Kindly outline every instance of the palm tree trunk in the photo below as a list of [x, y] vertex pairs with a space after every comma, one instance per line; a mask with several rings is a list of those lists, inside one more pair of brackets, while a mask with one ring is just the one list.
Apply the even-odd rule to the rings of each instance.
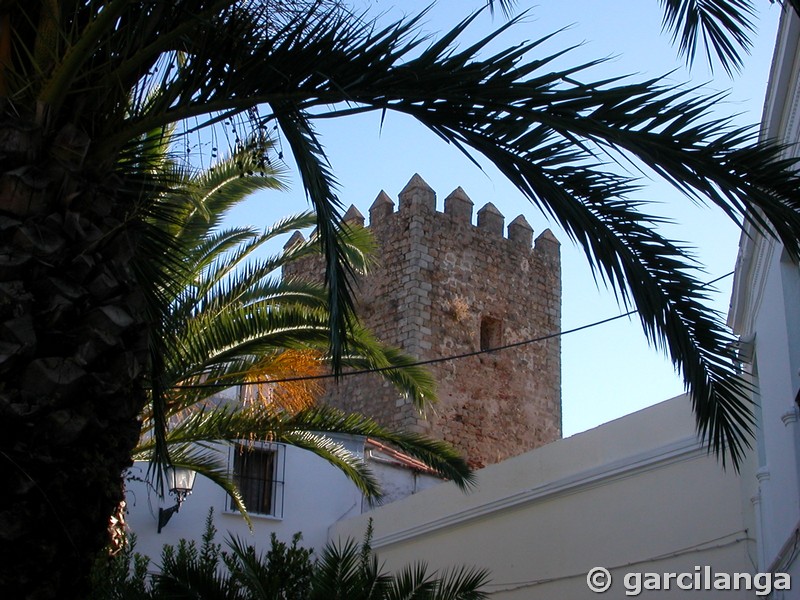
[[125, 224], [114, 180], [93, 178], [82, 164], [89, 144], [87, 134], [65, 127], [52, 139], [45, 139], [37, 124], [0, 122], [0, 150], [3, 154], [0, 175], [0, 441], [0, 587], [5, 598], [85, 598], [91, 562], [108, 541], [109, 517], [122, 498], [122, 472], [128, 464], [140, 430], [138, 417], [146, 398], [141, 382], [147, 343], [142, 296], [131, 268], [135, 240]]

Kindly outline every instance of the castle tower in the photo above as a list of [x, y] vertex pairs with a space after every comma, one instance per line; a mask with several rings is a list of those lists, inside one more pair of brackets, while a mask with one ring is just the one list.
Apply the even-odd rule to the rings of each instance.
[[[477, 212], [477, 225], [472, 224], [473, 203], [460, 187], [445, 198], [444, 213], [436, 211], [436, 193], [416, 174], [399, 194], [399, 210], [383, 191], [371, 206], [369, 228], [379, 248], [376, 268], [357, 285], [357, 312], [362, 321], [382, 340], [422, 360], [463, 354], [529, 340], [560, 331], [561, 292], [559, 243], [548, 229], [533, 241], [533, 230], [521, 215], [508, 224], [508, 236], [504, 237], [504, 217], [490, 202]], [[328, 390], [325, 401], [347, 411], [358, 411], [388, 425], [420, 431], [446, 440], [455, 445], [475, 468], [492, 463], [558, 439], [561, 433], [560, 376], [560, 339], [556, 338], [430, 365], [438, 386], [439, 402], [422, 417], [407, 400], [400, 398], [391, 385], [374, 375], [345, 378]], [[353, 206], [344, 219], [362, 225], [364, 217]], [[299, 264], [283, 274], [301, 277], [308, 265]]]

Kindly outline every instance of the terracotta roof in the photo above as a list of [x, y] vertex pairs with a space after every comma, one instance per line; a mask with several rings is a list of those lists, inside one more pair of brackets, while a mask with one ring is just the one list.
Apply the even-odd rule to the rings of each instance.
[[441, 477], [437, 471], [427, 465], [423, 462], [372, 438], [368, 438], [364, 441], [366, 446], [370, 446], [380, 451], [381, 453], [386, 455], [399, 466], [411, 469], [416, 471]]

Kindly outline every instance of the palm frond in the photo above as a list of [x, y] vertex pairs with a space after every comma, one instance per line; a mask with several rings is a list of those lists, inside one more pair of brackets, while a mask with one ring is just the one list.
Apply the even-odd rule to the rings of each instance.
[[[413, 433], [390, 430], [361, 415], [344, 413], [330, 407], [318, 406], [294, 412], [275, 410], [236, 408], [218, 406], [211, 409], [194, 410], [171, 427], [167, 435], [169, 447], [188, 448], [193, 444], [210, 444], [214, 442], [234, 443], [239, 440], [249, 439], [287, 443], [309, 450], [328, 460], [350, 477], [369, 497], [378, 498], [380, 494], [373, 476], [365, 468], [363, 462], [337, 444], [324, 437], [325, 433], [369, 437], [396, 447], [403, 452], [424, 462], [442, 476], [451, 480], [463, 490], [472, 484], [475, 476], [450, 444]], [[137, 456], [151, 456], [156, 447], [156, 440], [151, 436], [141, 441], [137, 449]], [[149, 431], [153, 424], [145, 424], [145, 432]]]
[[[251, 227], [239, 227], [216, 232], [209, 230], [197, 244], [187, 249], [186, 260], [189, 264], [189, 271], [195, 278], [184, 283], [188, 285], [195, 284], [201, 274], [205, 278], [213, 279], [212, 285], [233, 269], [238, 261], [251, 252], [250, 247], [256, 247], [262, 243], [261, 236]], [[228, 252], [233, 252], [237, 255], [233, 257], [227, 256]]]
[[[655, 174], [695, 201], [716, 204], [738, 224], [749, 218], [762, 231], [775, 234], [797, 257], [800, 221], [794, 163], [781, 159], [781, 148], [710, 114], [717, 97], [704, 98], [657, 80], [633, 83], [624, 78], [582, 83], [597, 62], [557, 69], [552, 62], [565, 52], [531, 58], [547, 37], [491, 52], [500, 35], [518, 23], [516, 18], [462, 50], [455, 43], [476, 16], [468, 17], [434, 42], [418, 34], [418, 17], [381, 26], [336, 7], [309, 10], [274, 23], [262, 3], [192, 0], [141, 5], [120, 0], [110, 3], [60, 3], [63, 38], [45, 66], [42, 53], [26, 52], [23, 44], [3, 72], [13, 106], [24, 119], [57, 127], [67, 123], [91, 132], [93, 139], [86, 162], [99, 172], [109, 165], [120, 164], [120, 198], [142, 214], [156, 210], [178, 222], [178, 201], [166, 198], [170, 189], [145, 169], [124, 168], [118, 159], [150, 134], [196, 118], [194, 128], [227, 124], [237, 149], [278, 125], [298, 164], [304, 187], [316, 211], [329, 288], [328, 338], [335, 372], [341, 370], [353, 308], [348, 280], [352, 275], [341, 238], [341, 209], [332, 168], [314, 128], [314, 120], [370, 111], [395, 111], [408, 114], [476, 161], [480, 154], [494, 163], [537, 207], [561, 223], [623, 300], [637, 304], [649, 340], [668, 351], [693, 396], [699, 429], [717, 453], [728, 452], [737, 466], [752, 416], [741, 396], [748, 391], [735, 374], [720, 318], [703, 307], [702, 291], [689, 269], [695, 266], [682, 247], [651, 232], [653, 218], [629, 199], [638, 182], [614, 173], [633, 165]], [[736, 47], [748, 43], [751, 0], [664, 0], [666, 21], [690, 56], [701, 37], [735, 69]], [[14, 4], [13, 25], [28, 33], [41, 16], [41, 5]], [[169, 297], [174, 285], [161, 272], [159, 284], [147, 291], [154, 303]], [[148, 265], [140, 265], [142, 282], [150, 274]], [[153, 236], [162, 251], [169, 244]], [[180, 274], [180, 264], [166, 268]], [[50, 109], [40, 114], [43, 99]]]
[[[529, 199], [562, 224], [625, 301], [630, 297], [642, 311], [643, 325], [651, 340], [668, 350], [694, 398], [699, 429], [719, 454], [727, 447], [734, 465], [738, 465], [751, 420], [746, 402], [741, 397], [746, 391], [734, 373], [721, 320], [703, 307], [698, 282], [687, 273], [694, 265], [677, 245], [651, 232], [652, 220], [624, 197], [635, 189], [636, 181], [605, 171], [598, 157], [625, 165], [637, 160], [693, 199], [715, 203], [735, 220], [754, 219], [763, 231], [771, 225], [790, 251], [796, 252], [800, 221], [796, 193], [798, 179], [775, 145], [754, 143], [746, 130], [732, 128], [727, 120], [708, 117], [715, 98], [693, 98], [689, 92], [663, 86], [659, 79], [635, 84], [612, 80], [583, 85], [577, 78], [596, 63], [538, 74], [559, 54], [526, 62], [522, 60], [541, 40], [520, 45], [480, 60], [474, 55], [497, 37], [494, 33], [460, 53], [446, 43], [462, 31], [469, 19], [414, 58], [401, 62], [419, 42], [406, 40], [413, 26], [405, 22], [390, 30], [364, 30], [331, 18], [324, 35], [316, 31], [278, 42], [303, 43], [302, 55], [337, 57], [302, 76], [303, 60], [292, 63], [299, 70], [286, 76], [306, 86], [302, 108], [320, 107], [319, 117], [388, 109], [408, 113], [470, 156], [473, 151], [488, 157]], [[315, 172], [312, 188], [325, 201], [332, 201], [329, 183], [320, 164], [320, 148], [302, 112], [296, 112], [295, 138], [304, 142], [306, 168]], [[321, 110], [335, 99], [349, 102], [349, 109]], [[278, 55], [291, 50], [270, 39], [270, 49]], [[269, 90], [252, 90], [268, 101]], [[668, 285], [657, 282], [666, 275]]]
[[[260, 236], [250, 229], [230, 230], [214, 234], [213, 230], [226, 211], [252, 192], [263, 189], [282, 189], [278, 171], [253, 163], [253, 154], [249, 148], [242, 148], [232, 155], [217, 161], [217, 170], [212, 169], [190, 176], [163, 160], [164, 147], [169, 146], [170, 138], [163, 131], [161, 137], [153, 136], [154, 142], [143, 141], [137, 151], [135, 145], [128, 147], [134, 160], [147, 164], [154, 181], [165, 180], [158, 194], [152, 196], [141, 221], [148, 234], [149, 258], [139, 265], [148, 296], [147, 303], [155, 331], [151, 339], [151, 416], [153, 425], [152, 438], [156, 444], [150, 464], [151, 478], [161, 485], [163, 468], [171, 463], [167, 440], [166, 423], [169, 410], [169, 386], [175, 383], [174, 362], [170, 357], [182, 356], [185, 347], [174, 333], [181, 330], [185, 321], [197, 307], [190, 300], [197, 283], [213, 286], [216, 280], [207, 275], [205, 280], [197, 279], [203, 273], [209, 274], [216, 262], [218, 279], [256, 248], [288, 226], [306, 224], [308, 217], [300, 217], [280, 224], [272, 231]], [[271, 145], [262, 139], [260, 147], [267, 150]], [[261, 169], [258, 176], [250, 172], [255, 168]], [[232, 251], [234, 256], [228, 256], [227, 266], [224, 257]]]
[[325, 276], [330, 298], [328, 325], [331, 333], [330, 343], [333, 369], [336, 374], [341, 370], [341, 355], [347, 351], [347, 331], [355, 320], [352, 294], [349, 286], [353, 271], [352, 267], [347, 263], [339, 232], [343, 227], [340, 211], [342, 205], [335, 192], [336, 182], [327, 164], [327, 159], [306, 114], [290, 108], [276, 114], [276, 118], [294, 154], [304, 186], [317, 214], [317, 231], [322, 246], [325, 263]]
[[752, 43], [751, 37], [755, 32], [754, 21], [756, 13], [752, 0], [659, 0], [664, 10], [663, 29], [671, 32], [673, 41], [678, 44], [679, 52], [689, 64], [693, 61], [699, 45], [705, 50], [709, 65], [713, 65], [715, 56], [727, 73], [731, 75], [742, 68], [742, 53], [749, 53]]
[[517, 0], [487, 0], [486, 4], [493, 13], [496, 5], [499, 5], [503, 13], [508, 16], [512, 13], [514, 6], [517, 4]]
[[[269, 564], [265, 557], [257, 552], [254, 547], [248, 546], [237, 536], [228, 536], [227, 544], [231, 551], [228, 568], [234, 572], [237, 583], [245, 589], [250, 597], [266, 599], [270, 597], [265, 586], [272, 578], [270, 574]], [[230, 560], [234, 561], [231, 566]]]
[[417, 433], [390, 430], [361, 415], [344, 413], [329, 406], [316, 406], [283, 418], [281, 423], [282, 431], [307, 431], [339, 433], [369, 437], [396, 447], [403, 452], [420, 460], [443, 476], [451, 480], [461, 489], [468, 489], [474, 482], [474, 475], [452, 446], [445, 442], [429, 438]]
[[358, 545], [352, 540], [348, 540], [342, 544], [329, 543], [323, 550], [316, 564], [310, 596], [312, 600], [377, 600], [381, 596], [365, 594], [365, 588], [372, 590], [374, 586], [365, 586]]
[[[341, 471], [358, 489], [370, 503], [380, 502], [383, 494], [380, 484], [363, 460], [349, 451], [342, 445], [325, 436], [300, 429], [281, 429], [278, 435], [278, 439], [286, 443], [313, 453]], [[337, 431], [330, 431], [327, 433], [346, 433]]]
[[236, 582], [224, 571], [213, 566], [204, 565], [200, 556], [179, 548], [177, 553], [165, 550], [162, 556], [161, 570], [152, 575], [152, 587], [153, 597], [180, 600], [196, 600], [200, 598], [210, 600], [244, 600]]
[[418, 410], [422, 410], [426, 405], [436, 402], [436, 383], [431, 374], [424, 366], [418, 365], [416, 359], [395, 348], [390, 347], [380, 343], [366, 330], [360, 327], [354, 330], [352, 337], [352, 347], [353, 353], [343, 357], [343, 362], [346, 366], [359, 370], [379, 370], [381, 376], [393, 383], [395, 387], [410, 399]]
[[[189, 196], [192, 203], [187, 203], [187, 213], [181, 222], [182, 230], [175, 234], [189, 245], [198, 241], [209, 231], [219, 226], [225, 216], [232, 207], [238, 204], [246, 197], [258, 191], [266, 190], [283, 191], [287, 189], [286, 179], [286, 171], [273, 161], [268, 164], [264, 162], [263, 153], [271, 152], [274, 145], [269, 139], [257, 142], [253, 141], [238, 148], [230, 155], [216, 161], [208, 168], [200, 171], [186, 181], [186, 192]], [[257, 153], [252, 150], [255, 144], [260, 149]], [[184, 239], [192, 234], [194, 238]]]
[[[218, 450], [221, 444], [215, 444], [215, 440], [208, 439], [195, 441], [191, 443], [177, 443], [167, 434], [166, 442], [169, 449], [169, 460], [172, 467], [189, 469], [206, 478], [225, 491], [232, 500], [237, 509], [241, 513], [248, 525], [252, 529], [252, 523], [242, 496], [235, 480], [231, 474], [229, 466]], [[153, 462], [155, 450], [154, 444], [145, 444], [137, 447], [134, 451], [133, 460]]]
[[[329, 339], [326, 316], [323, 311], [311, 311], [293, 307], [275, 311], [272, 302], [259, 301], [244, 307], [232, 307], [222, 314], [199, 314], [185, 325], [179, 335], [181, 351], [170, 357], [170, 373], [176, 375], [183, 374], [182, 379], [201, 374], [207, 369], [230, 364], [238, 371], [243, 371], [240, 360], [256, 360], [259, 356], [273, 352], [278, 348], [318, 347], [327, 344]], [[172, 381], [176, 385], [181, 379]]]
[[446, 570], [438, 574], [436, 589], [432, 597], [436, 600], [482, 600], [490, 597], [487, 593], [480, 591], [481, 587], [485, 586], [489, 581], [489, 575], [488, 570], [470, 567], [459, 567]]
[[291, 546], [279, 541], [273, 532], [270, 537], [271, 545], [268, 551], [261, 553], [253, 545], [248, 545], [238, 536], [228, 536], [226, 542], [230, 552], [223, 555], [223, 560], [232, 580], [240, 590], [243, 597], [271, 600], [306, 597], [314, 569], [310, 559], [311, 550], [296, 546], [301, 538], [300, 533], [294, 534]]
[[312, 579], [310, 599], [316, 600], [479, 600], [489, 596], [478, 589], [488, 581], [486, 570], [464, 567], [429, 573], [426, 563], [419, 561], [407, 565], [394, 573], [384, 572], [370, 546], [371, 536], [371, 522], [361, 548], [351, 539], [336, 543], [329, 543], [322, 552], [317, 562]]
[[420, 600], [424, 598], [430, 598], [435, 590], [436, 586], [436, 582], [434, 578], [434, 574], [428, 573], [428, 568], [426, 563], [422, 561], [417, 561], [404, 567], [398, 572], [393, 575], [391, 583], [385, 595], [386, 600]]
[[[253, 376], [260, 373], [263, 380], [285, 378], [280, 373], [263, 371], [258, 365], [276, 359], [281, 349], [316, 350], [321, 356], [328, 346], [330, 333], [324, 311], [313, 307], [320, 297], [302, 298], [302, 303], [295, 302], [284, 307], [277, 302], [281, 296], [250, 302], [247, 306], [225, 305], [224, 311], [217, 306], [196, 314], [184, 323], [180, 330], [169, 332], [176, 340], [167, 340], [176, 352], [165, 356], [164, 381], [174, 386], [191, 386], [192, 382], [209, 384], [222, 383], [231, 386], [254, 381]], [[355, 327], [349, 334], [351, 352], [341, 357], [343, 365], [360, 370], [377, 370], [420, 408], [436, 400], [435, 382], [426, 368], [416, 365], [412, 357], [394, 348], [378, 343], [372, 334], [360, 327]], [[286, 299], [293, 299], [290, 287]], [[314, 286], [305, 290], [314, 291]]]
[[[213, 449], [214, 444], [234, 444], [241, 440], [266, 441], [285, 443], [312, 452], [343, 472], [370, 501], [380, 500], [381, 494], [379, 484], [362, 459], [328, 437], [313, 433], [302, 426], [302, 417], [287, 418], [286, 413], [265, 410], [231, 409], [224, 406], [195, 411], [172, 427], [167, 434], [166, 442], [170, 450], [171, 464], [190, 468], [207, 477], [230, 494], [240, 511], [246, 515], [246, 508], [225, 463], [220, 460], [219, 452]], [[138, 445], [134, 456], [140, 460], [151, 460], [157, 448], [156, 440], [150, 437]], [[338, 422], [328, 419], [326, 433], [354, 435], [352, 422], [345, 422], [344, 426], [350, 425], [350, 429], [336, 429]], [[318, 415], [313, 422], [325, 426], [326, 420]]]

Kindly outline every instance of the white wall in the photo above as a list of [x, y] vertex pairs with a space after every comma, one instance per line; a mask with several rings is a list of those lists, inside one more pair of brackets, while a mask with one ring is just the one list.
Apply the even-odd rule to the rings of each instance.
[[[442, 484], [443, 480], [436, 476], [399, 464], [391, 458], [375, 450], [367, 450], [367, 458], [370, 468], [373, 472], [380, 486], [383, 495], [381, 501], [382, 505], [388, 504], [420, 492], [426, 489]], [[370, 509], [369, 505], [365, 502], [363, 507], [364, 511]]]
[[[688, 400], [682, 396], [564, 440], [559, 441], [479, 471], [477, 488], [467, 496], [448, 483], [335, 525], [331, 530], [331, 538], [362, 537], [369, 516], [374, 519], [374, 549], [393, 568], [414, 560], [424, 560], [435, 567], [469, 564], [491, 569], [493, 598], [508, 599], [599, 598], [586, 587], [586, 574], [593, 566], [606, 566], [619, 582], [605, 598], [626, 597], [620, 580], [628, 571], [693, 572], [695, 565], [711, 565], [716, 572], [754, 571], [749, 556], [754, 550], [752, 533], [746, 530], [739, 477], [719, 465], [697, 441]], [[742, 598], [754, 596], [743, 592], [700, 592], [697, 597]], [[685, 597], [686, 591], [652, 592], [657, 598]]]
[[[752, 513], [758, 545], [756, 556], [760, 569], [789, 572], [800, 586], [800, 565], [797, 560], [800, 543], [800, 459], [800, 426], [795, 398], [800, 387], [800, 271], [797, 264], [786, 255], [780, 243], [759, 234], [751, 225], [742, 234], [736, 270], [729, 323], [742, 340], [752, 342], [752, 360], [745, 360], [744, 370], [752, 375], [757, 389], [754, 399], [758, 405], [758, 426], [755, 458], [757, 469], [745, 479], [748, 498], [745, 507]], [[780, 24], [763, 117], [763, 136], [796, 145], [800, 139], [800, 79], [800, 20], [789, 10], [784, 13]], [[799, 156], [797, 147], [788, 146], [787, 156]], [[796, 598], [797, 591], [794, 596], [776, 594], [774, 598]]]
[[[289, 541], [295, 532], [301, 531], [303, 535], [302, 546], [320, 549], [325, 545], [329, 525], [344, 517], [359, 514], [361, 510], [361, 495], [342, 473], [311, 453], [291, 446], [282, 446], [285, 456], [283, 519], [251, 515], [254, 527], [252, 533], [240, 514], [226, 509], [228, 503], [224, 491], [202, 476], [197, 477], [193, 493], [186, 500], [180, 510], [158, 534], [158, 506], [171, 507], [175, 502], [171, 496], [161, 503], [148, 485], [140, 481], [131, 481], [128, 486], [128, 525], [137, 537], [137, 551], [149, 556], [157, 561], [164, 543], [175, 544], [181, 538], [199, 540], [203, 532], [205, 520], [210, 507], [214, 507], [215, 525], [219, 531], [217, 541], [221, 543], [229, 532], [262, 549], [268, 547], [270, 532], [275, 532], [281, 540]], [[141, 476], [148, 465], [137, 462], [133, 471]]]
[[790, 305], [785, 302], [799, 281], [797, 268], [792, 265], [782, 264], [780, 248], [774, 248], [766, 281], [764, 300], [755, 321], [755, 348], [752, 368], [759, 388], [760, 410], [760, 425], [758, 449], [758, 471], [750, 481], [761, 544], [758, 561], [762, 570], [774, 569], [781, 560], [782, 547], [796, 538], [795, 530], [800, 522], [800, 507], [798, 503], [797, 414], [794, 398], [798, 388], [797, 373], [800, 364], [792, 354], [798, 349], [797, 328], [790, 328], [788, 320], [800, 311], [797, 297]]

